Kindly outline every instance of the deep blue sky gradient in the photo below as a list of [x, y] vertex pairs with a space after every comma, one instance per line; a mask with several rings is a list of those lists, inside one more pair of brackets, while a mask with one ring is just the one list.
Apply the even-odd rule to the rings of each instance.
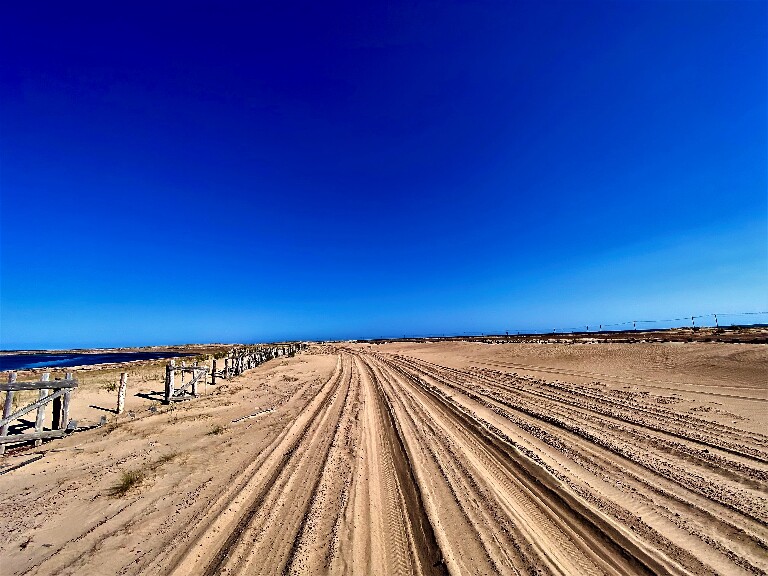
[[767, 86], [768, 8], [767, 2], [533, 2], [243, 3], [10, 3], [0, 16], [0, 241], [0, 348], [130, 345], [214, 341], [339, 338], [540, 329], [705, 313], [768, 310]]

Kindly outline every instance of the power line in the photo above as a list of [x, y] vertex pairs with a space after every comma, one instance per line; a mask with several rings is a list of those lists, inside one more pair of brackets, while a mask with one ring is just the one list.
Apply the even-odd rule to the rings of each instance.
[[[718, 317], [758, 316], [761, 315], [768, 316], [768, 311], [765, 312], [712, 313], [706, 314], [701, 314], [669, 319], [658, 319], [630, 320], [606, 324], [594, 323], [587, 324], [577, 327], [562, 327], [554, 328], [550, 331], [538, 329], [524, 329], [505, 330], [506, 333], [529, 334], [536, 334], [581, 332], [602, 331], [607, 328], [614, 328], [624, 326], [632, 326], [635, 330], [639, 324], [665, 324], [679, 322], [691, 323], [695, 328], [695, 320], [705, 318], [713, 318], [716, 326], [720, 327]], [[592, 326], [593, 330], [588, 329]]]
[[[459, 338], [464, 337], [480, 337], [505, 335], [510, 336], [517, 336], [558, 333], [562, 334], [573, 333], [596, 333], [615, 330], [605, 330], [625, 326], [631, 326], [636, 329], [639, 324], [666, 324], [678, 322], [684, 322], [693, 324], [696, 319], [713, 318], [715, 322], [715, 326], [719, 327], [719, 318], [725, 317], [756, 316], [764, 315], [768, 321], [768, 311], [762, 312], [715, 313], [694, 315], [668, 319], [631, 320], [607, 324], [593, 323], [587, 324], [577, 327], [559, 327], [544, 331], [540, 328], [517, 328], [504, 330], [500, 333], [494, 333], [490, 331], [481, 331], [445, 332], [429, 334], [403, 334], [402, 338], [409, 339]], [[382, 337], [373, 340], [386, 340], [392, 338]], [[672, 329], [677, 326], [667, 326]]]

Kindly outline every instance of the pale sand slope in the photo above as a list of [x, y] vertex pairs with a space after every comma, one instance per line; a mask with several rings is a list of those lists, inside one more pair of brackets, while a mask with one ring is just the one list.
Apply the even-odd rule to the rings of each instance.
[[[1, 574], [571, 574], [762, 574], [768, 569], [768, 439], [765, 432], [767, 350], [763, 345], [685, 344], [498, 345], [442, 343], [326, 347], [289, 359], [273, 361], [217, 388], [216, 393], [153, 413], [144, 406], [112, 427], [83, 432], [46, 446], [45, 458], [0, 477], [1, 513], [9, 534], [0, 545]], [[145, 481], [118, 498], [106, 495], [123, 469], [144, 469]], [[272, 406], [276, 410], [232, 424], [238, 418]], [[6, 457], [7, 463], [30, 458], [28, 453]], [[216, 424], [227, 427], [221, 435], [208, 435]]]

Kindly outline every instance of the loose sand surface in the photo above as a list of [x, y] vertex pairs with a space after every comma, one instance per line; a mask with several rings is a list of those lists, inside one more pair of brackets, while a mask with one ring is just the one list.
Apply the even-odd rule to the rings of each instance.
[[[148, 390], [129, 390], [129, 414], [109, 417], [109, 424], [34, 448], [12, 451], [0, 461], [0, 515], [5, 533], [0, 542], [0, 574], [266, 574], [692, 574], [765, 574], [768, 569], [768, 356], [767, 345], [714, 343], [490, 344], [445, 342], [314, 346], [296, 357], [273, 360], [232, 380], [209, 386], [198, 399], [163, 407], [152, 400]], [[73, 413], [112, 399], [115, 394], [81, 388], [73, 398]], [[136, 472], [136, 483], [116, 490], [125, 472]], [[11, 471], [41, 453], [41, 458]]]

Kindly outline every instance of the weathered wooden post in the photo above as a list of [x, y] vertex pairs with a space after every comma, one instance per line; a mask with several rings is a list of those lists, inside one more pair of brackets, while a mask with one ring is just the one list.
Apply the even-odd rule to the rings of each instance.
[[[35, 433], [40, 433], [43, 431], [45, 411], [45, 405], [43, 402], [37, 409], [35, 428]], [[49, 394], [49, 389], [41, 388], [39, 391], [39, 399], [42, 400]], [[50, 380], [50, 372], [44, 372], [41, 377], [41, 381], [46, 382]], [[34, 444], [36, 447], [42, 445], [42, 439], [36, 439]]]
[[213, 358], [212, 363], [211, 380], [211, 384], [214, 385], [216, 384], [216, 380], [217, 362], [216, 358]]
[[[61, 428], [64, 429], [68, 426], [69, 422], [69, 409], [70, 405], [72, 388], [67, 388], [64, 393], [63, 402], [61, 412]], [[73, 376], [72, 372], [66, 372], [66, 380], [72, 380]]]
[[225, 379], [229, 380], [230, 376], [230, 358], [226, 356], [225, 361]]
[[198, 363], [195, 361], [193, 365], [194, 368], [192, 372], [192, 377], [191, 392], [193, 396], [197, 397], [198, 383], [198, 379], [200, 372], [196, 368]]
[[167, 364], [166, 369], [165, 392], [165, 402], [169, 404], [174, 393], [174, 383], [175, 361], [171, 359]]
[[118, 389], [117, 414], [123, 414], [125, 407], [125, 399], [127, 384], [127, 373], [123, 372], [120, 376], [120, 383]]
[[[12, 412], [12, 408], [14, 392], [13, 390], [7, 390], [3, 410], [3, 419], [6, 419]], [[16, 372], [13, 371], [8, 374], [8, 384], [15, 384], [17, 377]], [[8, 431], [9, 423], [5, 423], [0, 430], [0, 438], [5, 437]], [[4, 454], [5, 450], [5, 444], [0, 444], [0, 455]]]

